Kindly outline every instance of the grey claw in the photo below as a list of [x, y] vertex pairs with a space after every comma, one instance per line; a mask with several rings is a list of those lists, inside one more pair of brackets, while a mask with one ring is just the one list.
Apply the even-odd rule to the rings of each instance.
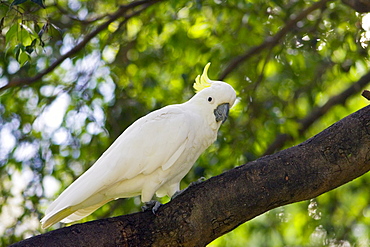
[[160, 206], [164, 205], [159, 202], [154, 200], [150, 200], [152, 201], [146, 202], [144, 206], [142, 206], [142, 211], [147, 211], [151, 210], [153, 214], [157, 215], [156, 214]]

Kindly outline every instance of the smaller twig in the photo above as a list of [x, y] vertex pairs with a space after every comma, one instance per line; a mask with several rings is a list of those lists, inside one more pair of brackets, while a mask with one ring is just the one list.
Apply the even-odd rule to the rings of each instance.
[[77, 16], [70, 13], [69, 12], [69, 11], [64, 8], [57, 3], [56, 3], [52, 6], [55, 6], [61, 13], [65, 15], [69, 18], [74, 21], [77, 21], [81, 23], [86, 25], [103, 19], [110, 15], [106, 13], [95, 17], [91, 17], [86, 19], [81, 19]]
[[[319, 107], [314, 108], [306, 117], [296, 122], [300, 124], [300, 128], [298, 130], [299, 135], [302, 136], [309, 127], [329, 111], [333, 107], [337, 105], [344, 104], [348, 99], [350, 97], [358, 93], [363, 88], [370, 83], [370, 71], [364, 75], [356, 82], [351, 85], [346, 89], [340, 93], [331, 97], [325, 104]], [[271, 154], [280, 149], [285, 145], [287, 141], [293, 141], [293, 136], [289, 134], [283, 134], [285, 133], [278, 135], [272, 143], [266, 150], [264, 154], [265, 155]], [[369, 93], [365, 93], [370, 99], [370, 92], [366, 89], [362, 94], [366, 99], [367, 97], [363, 95], [366, 90]]]
[[361, 95], [368, 100], [370, 100], [370, 91], [368, 90], [364, 90]]
[[[117, 11], [113, 14], [110, 17], [107, 21], [103, 23], [90, 33], [86, 34], [82, 40], [75, 46], [67, 52], [52, 63], [51, 65], [32, 77], [24, 78], [16, 78], [12, 79], [5, 85], [0, 88], [0, 92], [12, 87], [28, 85], [40, 80], [46, 75], [50, 73], [66, 59], [71, 57], [77, 53], [84, 48], [89, 41], [102, 31], [106, 29], [111, 23], [115, 21], [121, 17], [125, 18], [126, 21], [131, 18], [139, 14], [152, 5], [163, 0], [141, 0], [132, 2], [126, 5], [121, 5]], [[133, 11], [133, 9], [140, 6], [141, 5], [140, 9]]]
[[297, 15], [292, 17], [281, 30], [277, 32], [274, 36], [267, 37], [264, 42], [257, 46], [251, 48], [244, 54], [232, 60], [219, 77], [220, 80], [222, 80], [233, 70], [243, 62], [244, 62], [253, 56], [261, 52], [266, 48], [276, 46], [284, 36], [294, 28], [297, 23], [303, 19], [309, 14], [315, 10], [324, 7], [327, 2], [332, 0], [322, 0], [315, 3], [311, 6], [301, 12]]

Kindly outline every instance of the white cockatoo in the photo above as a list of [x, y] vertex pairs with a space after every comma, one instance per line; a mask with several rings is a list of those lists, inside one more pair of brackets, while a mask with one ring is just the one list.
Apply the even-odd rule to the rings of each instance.
[[108, 202], [120, 198], [126, 198], [141, 195], [142, 202], [149, 202], [155, 193], [159, 197], [167, 195], [171, 197], [179, 190], [180, 181], [189, 171], [202, 152], [206, 149], [216, 140], [218, 129], [228, 116], [229, 108], [233, 106], [236, 99], [236, 93], [232, 86], [222, 81], [213, 81], [208, 78], [207, 74], [210, 62], [205, 67], [202, 75], [197, 77], [194, 84], [196, 94], [187, 102], [180, 104], [170, 105], [150, 113], [139, 119], [126, 129], [90, 168], [68, 187], [49, 207], [46, 211], [46, 215], [41, 219], [42, 227], [46, 228], [60, 221], [66, 223], [77, 221], [87, 216]]

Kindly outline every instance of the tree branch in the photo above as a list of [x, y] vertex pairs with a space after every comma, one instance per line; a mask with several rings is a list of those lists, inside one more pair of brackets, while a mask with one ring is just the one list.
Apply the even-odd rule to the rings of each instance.
[[[298, 130], [299, 135], [301, 135], [315, 122], [319, 119], [333, 107], [337, 105], [345, 104], [348, 98], [360, 92], [366, 85], [370, 83], [370, 72], [369, 72], [363, 76], [356, 82], [340, 93], [336, 95], [331, 98], [323, 105], [312, 110], [312, 112], [304, 118], [297, 121], [300, 123], [300, 127]], [[294, 138], [289, 134], [279, 134], [275, 139], [271, 145], [267, 148], [264, 154], [265, 155], [271, 154], [280, 149], [284, 146], [286, 142]]]
[[342, 0], [342, 2], [350, 7], [356, 11], [360, 13], [365, 13], [370, 12], [370, 2], [367, 0]]
[[362, 175], [370, 170], [370, 105], [343, 119], [315, 136], [297, 146], [285, 150], [259, 159], [231, 170], [195, 186], [191, 186], [183, 193], [170, 202], [160, 207], [156, 215], [149, 211], [94, 221], [63, 228], [27, 239], [13, 245], [13, 247], [26, 246], [141, 246], [204, 246], [218, 237], [232, 230], [239, 225], [271, 209], [284, 205], [313, 198], [348, 182]]
[[[110, 16], [110, 18], [99, 26], [93, 31], [85, 36], [84, 39], [69, 51], [60, 57], [56, 60], [47, 68], [42, 71], [36, 75], [32, 77], [26, 78], [16, 78], [12, 79], [9, 83], [2, 87], [0, 87], [0, 92], [9, 88], [24, 85], [28, 85], [33, 83], [43, 78], [43, 77], [51, 72], [64, 61], [64, 60], [73, 56], [84, 48], [88, 42], [92, 39], [102, 31], [106, 29], [111, 23], [122, 17], [124, 17], [126, 21], [135, 16], [139, 14], [146, 9], [152, 5], [163, 0], [142, 0], [140, 1], [135, 1], [126, 5], [121, 5], [117, 11]], [[132, 10], [140, 6], [141, 7], [139, 10], [133, 11]], [[131, 13], [127, 14], [130, 11], [132, 11]]]
[[370, 100], [370, 91], [368, 90], [364, 90], [361, 95], [368, 100]]
[[284, 36], [289, 32], [294, 29], [297, 23], [303, 19], [309, 14], [314, 11], [325, 6], [327, 2], [332, 0], [322, 0], [315, 3], [311, 6], [304, 10], [296, 16], [291, 16], [291, 20], [278, 32], [274, 36], [266, 38], [266, 40], [261, 44], [257, 46], [251, 48], [244, 54], [234, 59], [230, 63], [226, 68], [221, 74], [219, 78], [221, 80], [225, 80], [226, 76], [239, 66], [243, 62], [244, 62], [253, 56], [261, 52], [266, 48], [270, 47], [271, 48], [277, 45]]

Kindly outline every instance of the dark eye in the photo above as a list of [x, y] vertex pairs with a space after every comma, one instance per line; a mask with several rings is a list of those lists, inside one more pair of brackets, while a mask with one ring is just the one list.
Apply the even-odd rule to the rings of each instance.
[[208, 102], [212, 102], [213, 98], [212, 97], [208, 97], [207, 101], [208, 99]]

